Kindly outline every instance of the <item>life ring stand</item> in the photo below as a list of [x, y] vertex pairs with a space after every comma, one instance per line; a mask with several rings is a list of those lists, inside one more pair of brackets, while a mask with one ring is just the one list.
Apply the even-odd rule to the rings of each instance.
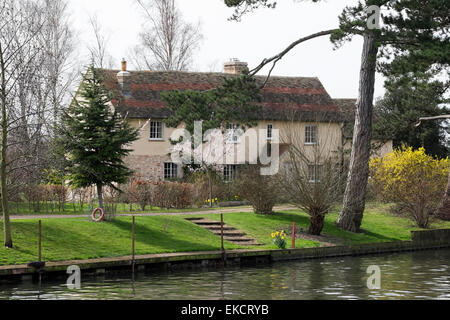
[[[92, 214], [92, 220], [95, 222], [100, 222], [104, 219], [105, 213], [103, 209], [102, 208], [98, 208], [94, 210]], [[99, 218], [96, 218], [96, 213], [100, 211], [101, 213], [101, 214]]]

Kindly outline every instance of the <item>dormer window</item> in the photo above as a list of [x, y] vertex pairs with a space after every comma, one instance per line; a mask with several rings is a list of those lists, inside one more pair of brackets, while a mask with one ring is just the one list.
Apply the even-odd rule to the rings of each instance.
[[161, 140], [163, 140], [163, 122], [161, 121], [151, 121], [150, 124], [150, 140], [156, 141]]

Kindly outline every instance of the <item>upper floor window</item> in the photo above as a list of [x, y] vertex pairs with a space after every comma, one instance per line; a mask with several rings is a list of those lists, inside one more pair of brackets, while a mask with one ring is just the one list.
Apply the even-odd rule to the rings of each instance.
[[305, 143], [308, 144], [317, 144], [318, 142], [318, 127], [314, 125], [307, 125], [305, 128]]
[[272, 140], [273, 138], [273, 124], [268, 124], [267, 127], [267, 140]]
[[150, 140], [163, 140], [163, 122], [161, 121], [151, 121], [150, 124]]
[[238, 130], [240, 129], [239, 125], [235, 124], [228, 124], [227, 127], [227, 135], [228, 141], [230, 141], [234, 143], [239, 143], [240, 139], [240, 135]]
[[174, 163], [164, 163], [164, 179], [166, 180], [177, 179], [178, 177], [178, 165]]

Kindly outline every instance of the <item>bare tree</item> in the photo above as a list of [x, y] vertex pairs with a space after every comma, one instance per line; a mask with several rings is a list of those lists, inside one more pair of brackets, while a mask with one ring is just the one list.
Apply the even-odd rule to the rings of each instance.
[[138, 70], [146, 69], [168, 71], [177, 71], [188, 70], [192, 63], [193, 55], [198, 48], [202, 39], [200, 28], [200, 24], [194, 25], [184, 21], [180, 12], [176, 6], [175, 0], [135, 0], [144, 13], [146, 18], [146, 27], [140, 35], [141, 44], [134, 48], [131, 53], [132, 62]]
[[343, 191], [341, 167], [339, 155], [334, 153], [331, 147], [336, 145], [337, 141], [330, 141], [339, 137], [331, 133], [325, 134], [326, 130], [332, 130], [331, 126], [327, 126], [326, 121], [309, 122], [310, 136], [306, 137], [303, 130], [299, 128], [298, 116], [293, 113], [292, 120], [285, 124], [280, 137], [282, 143], [289, 146], [284, 163], [284, 167], [279, 176], [279, 184], [283, 190], [287, 201], [305, 211], [310, 217], [309, 233], [313, 235], [320, 235], [324, 225], [325, 216], [341, 197]]
[[4, 243], [8, 248], [13, 246], [9, 221], [8, 202], [8, 192], [20, 183], [39, 179], [42, 171], [37, 169], [44, 164], [49, 138], [58, 115], [58, 110], [62, 107], [70, 81], [68, 56], [71, 51], [71, 37], [65, 17], [66, 5], [63, 0], [50, 0], [30, 1], [6, 0], [0, 7], [0, 82], [1, 138], [0, 183], [4, 229]]
[[[7, 155], [9, 143], [8, 136], [13, 125], [23, 122], [23, 117], [19, 115], [24, 112], [23, 108], [17, 112], [14, 109], [16, 99], [23, 99], [15, 89], [19, 81], [31, 73], [32, 71], [27, 67], [36, 55], [36, 45], [33, 41], [42, 27], [42, 23], [38, 6], [30, 1], [5, 0], [0, 8], [0, 80], [1, 136], [0, 185], [4, 230], [4, 246], [12, 248], [13, 244], [9, 219], [7, 177], [8, 160]], [[18, 113], [19, 117], [15, 117]]]
[[105, 34], [98, 20], [97, 14], [89, 17], [89, 22], [94, 37], [94, 41], [92, 45], [88, 46], [88, 49], [90, 53], [90, 57], [93, 62], [94, 66], [98, 68], [111, 68], [113, 64], [112, 60], [112, 56], [108, 52], [108, 48], [109, 36]]

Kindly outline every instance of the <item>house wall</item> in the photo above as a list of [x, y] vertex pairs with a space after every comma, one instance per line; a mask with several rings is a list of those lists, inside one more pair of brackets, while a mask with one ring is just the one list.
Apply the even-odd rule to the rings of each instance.
[[[295, 145], [312, 160], [314, 154], [319, 149], [323, 156], [338, 155], [339, 151], [342, 147], [341, 131], [339, 123], [311, 123], [279, 121], [260, 121], [255, 129], [258, 136], [263, 136], [267, 130], [267, 125], [272, 124], [274, 129], [278, 129], [280, 133], [280, 143], [287, 143]], [[150, 140], [150, 127], [148, 124], [143, 128], [147, 121], [143, 119], [130, 119], [129, 121], [132, 126], [136, 128], [142, 128], [140, 138], [131, 145], [132, 152], [126, 160], [127, 165], [143, 178], [154, 181], [164, 180], [164, 162], [171, 162], [171, 158], [170, 154], [172, 145], [169, 140], [176, 129], [172, 128], [164, 127], [163, 134], [163, 139], [160, 141], [154, 141]], [[317, 146], [305, 144], [305, 125], [318, 125], [319, 144]], [[248, 140], [246, 140], [245, 150], [246, 156], [246, 161], [250, 161], [250, 145]], [[241, 143], [235, 144], [234, 148], [237, 154], [238, 147], [242, 147], [243, 143], [241, 139]], [[182, 175], [182, 171], [179, 167], [180, 179]]]
[[[378, 157], [382, 158], [389, 154], [393, 152], [393, 141], [391, 140], [384, 142], [380, 140], [375, 139], [373, 140], [372, 141], [372, 154], [371, 152], [372, 157]], [[347, 155], [350, 156], [352, 148], [352, 139], [347, 139], [345, 145], [344, 144], [344, 149]]]

